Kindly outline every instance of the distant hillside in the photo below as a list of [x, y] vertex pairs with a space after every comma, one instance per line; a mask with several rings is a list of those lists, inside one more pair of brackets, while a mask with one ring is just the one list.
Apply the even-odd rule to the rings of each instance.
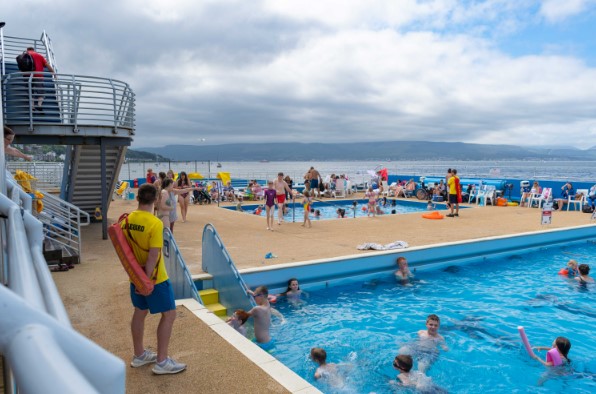
[[170, 159], [159, 154], [145, 151], [128, 149], [126, 152], [126, 160], [129, 161], [170, 161]]
[[596, 160], [596, 149], [581, 150], [569, 147], [554, 148], [528, 147], [505, 145], [497, 145], [412, 141], [389, 141], [387, 142], [341, 143], [326, 144], [322, 143], [274, 143], [207, 145], [194, 146], [190, 145], [170, 145], [159, 148], [140, 148], [144, 151], [175, 158], [181, 161], [205, 160], [218, 161], [257, 161], [261, 160], [280, 161], [311, 161], [376, 160], [538, 160]]

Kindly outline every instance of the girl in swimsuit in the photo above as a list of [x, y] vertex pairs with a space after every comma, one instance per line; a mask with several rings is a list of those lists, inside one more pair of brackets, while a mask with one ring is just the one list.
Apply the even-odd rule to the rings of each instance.
[[[182, 220], [183, 223], [186, 222], [186, 218], [188, 210], [188, 206], [190, 201], [190, 192], [186, 192], [178, 195], [178, 201], [180, 205]], [[192, 187], [192, 185], [185, 171], [181, 171], [178, 178], [177, 183], [176, 189], [180, 189]]]
[[268, 185], [264, 192], [265, 205], [266, 209], [267, 229], [273, 231], [274, 218], [274, 214], [276, 199], [276, 191], [273, 185], [273, 181], [268, 181]]
[[163, 224], [173, 232], [174, 224], [177, 219], [176, 207], [177, 195], [194, 190], [192, 188], [178, 189], [174, 189], [174, 181], [170, 178], [166, 178], [162, 184], [162, 188], [160, 192], [160, 200], [157, 213], [157, 217], [162, 220]]
[[569, 363], [568, 353], [571, 347], [571, 344], [568, 338], [562, 337], [557, 337], [553, 343], [551, 347], [538, 346], [533, 348], [535, 351], [545, 350], [548, 352], [547, 356], [546, 361], [542, 360], [536, 355], [534, 355], [534, 358], [539, 361], [546, 366], [556, 366], [560, 365], [564, 362]]
[[376, 200], [377, 196], [375, 192], [373, 190], [372, 185], [365, 194], [365, 197], [369, 198], [368, 199], [368, 212], [367, 216], [373, 215], [374, 218], [376, 215]]
[[304, 228], [308, 224], [309, 229], [311, 226], [311, 221], [309, 216], [310, 212], [310, 208], [311, 202], [310, 195], [309, 191], [305, 190], [304, 190], [303, 194], [304, 194], [303, 206], [304, 210], [304, 220], [302, 225]]

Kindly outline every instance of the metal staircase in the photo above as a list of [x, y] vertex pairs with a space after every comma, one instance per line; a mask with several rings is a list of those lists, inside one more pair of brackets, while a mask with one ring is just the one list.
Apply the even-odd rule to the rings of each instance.
[[[44, 73], [21, 73], [16, 68], [15, 57], [27, 47], [34, 47], [37, 52], [45, 55], [55, 69], [55, 60], [49, 37], [44, 32], [40, 40], [3, 36], [0, 45], [2, 80], [3, 123], [14, 130], [16, 144], [44, 144], [65, 145], [69, 147], [65, 162], [61, 194], [61, 198], [92, 214], [98, 207], [102, 217], [106, 216], [117, 179], [127, 149], [135, 133], [135, 95], [129, 85], [118, 80], [88, 76]], [[107, 221], [103, 220], [103, 238], [107, 240]], [[40, 107], [38, 98], [41, 94], [44, 98]]]
[[[102, 170], [101, 145], [73, 145], [67, 152], [65, 163], [61, 197], [88, 213], [93, 213], [98, 206], [101, 210], [102, 195], [101, 174]], [[105, 145], [105, 172], [106, 184], [104, 190], [108, 191], [107, 205], [104, 212], [108, 210], [111, 199], [111, 193], [116, 185], [121, 166], [124, 160], [127, 147], [123, 146]]]

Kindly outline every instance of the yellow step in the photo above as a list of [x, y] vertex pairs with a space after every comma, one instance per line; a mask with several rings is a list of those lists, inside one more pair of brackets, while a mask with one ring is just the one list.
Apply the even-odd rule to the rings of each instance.
[[199, 295], [201, 299], [205, 305], [211, 304], [215, 304], [219, 302], [219, 294], [217, 290], [213, 289], [207, 289], [199, 291]]
[[207, 304], [204, 306], [216, 315], [222, 317], [226, 317], [227, 315], [227, 311], [226, 307], [219, 303], [215, 303], [211, 304]]

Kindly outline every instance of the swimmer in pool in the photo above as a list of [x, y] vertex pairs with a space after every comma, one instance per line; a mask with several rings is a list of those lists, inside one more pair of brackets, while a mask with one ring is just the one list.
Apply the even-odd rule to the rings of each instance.
[[310, 358], [319, 365], [314, 375], [315, 379], [321, 379], [323, 380], [332, 387], [337, 389], [345, 386], [345, 383], [337, 368], [337, 364], [333, 363], [327, 363], [326, 361], [327, 355], [324, 349], [315, 347], [311, 349]]
[[[571, 344], [568, 338], [562, 337], [557, 337], [553, 343], [551, 347], [547, 347], [543, 346], [533, 347], [533, 349], [537, 351], [546, 350], [548, 354], [545, 362], [536, 355], [534, 355], [534, 358], [541, 363], [546, 366], [557, 366], [562, 364], [560, 363], [571, 363], [568, 357], [568, 353], [571, 347]], [[551, 352], [556, 349], [557, 357], [553, 357]]]
[[288, 300], [298, 300], [300, 299], [302, 295], [307, 296], [308, 296], [308, 294], [302, 290], [300, 288], [298, 280], [296, 278], [292, 278], [288, 280], [288, 283], [286, 291], [279, 294], [279, 296], [284, 296], [288, 298]]
[[569, 279], [570, 278], [574, 278], [580, 275], [577, 261], [573, 259], [570, 259], [567, 264], [566, 270], [567, 270]]
[[414, 278], [414, 274], [409, 270], [408, 263], [406, 258], [402, 256], [397, 258], [397, 264], [399, 268], [395, 273], [396, 279], [402, 283], [400, 284], [406, 285], [410, 283], [410, 278]]
[[444, 337], [437, 332], [440, 326], [440, 318], [435, 314], [431, 314], [427, 316], [426, 325], [426, 330], [419, 330], [418, 333], [419, 340], [416, 347], [418, 359], [418, 368], [420, 372], [425, 373], [428, 369], [436, 360], [439, 354], [438, 347], [448, 352], [448, 348], [446, 345]]
[[412, 371], [413, 363], [413, 358], [409, 355], [401, 354], [396, 356], [393, 362], [393, 366], [399, 373], [396, 378], [399, 384], [404, 387], [410, 387], [415, 388], [417, 393], [432, 393], [436, 394], [441, 393], [447, 393], [444, 389], [435, 385], [430, 378], [420, 371]]
[[267, 351], [268, 351], [274, 348], [275, 344], [270, 335], [271, 317], [272, 313], [275, 314], [281, 318], [283, 323], [284, 319], [280, 312], [272, 308], [268, 299], [269, 293], [266, 286], [259, 286], [253, 291], [247, 288], [247, 292], [253, 297], [257, 305], [248, 312], [248, 316], [253, 318], [254, 325], [255, 341], [257, 345]]
[[242, 309], [237, 309], [231, 317], [226, 320], [227, 324], [229, 325], [244, 336], [246, 336], [246, 328], [245, 323], [249, 317], [248, 313]]
[[589, 276], [590, 268], [588, 264], [580, 264], [578, 268], [579, 274], [575, 279], [576, 280], [581, 284], [595, 283], [594, 279], [593, 278]]

